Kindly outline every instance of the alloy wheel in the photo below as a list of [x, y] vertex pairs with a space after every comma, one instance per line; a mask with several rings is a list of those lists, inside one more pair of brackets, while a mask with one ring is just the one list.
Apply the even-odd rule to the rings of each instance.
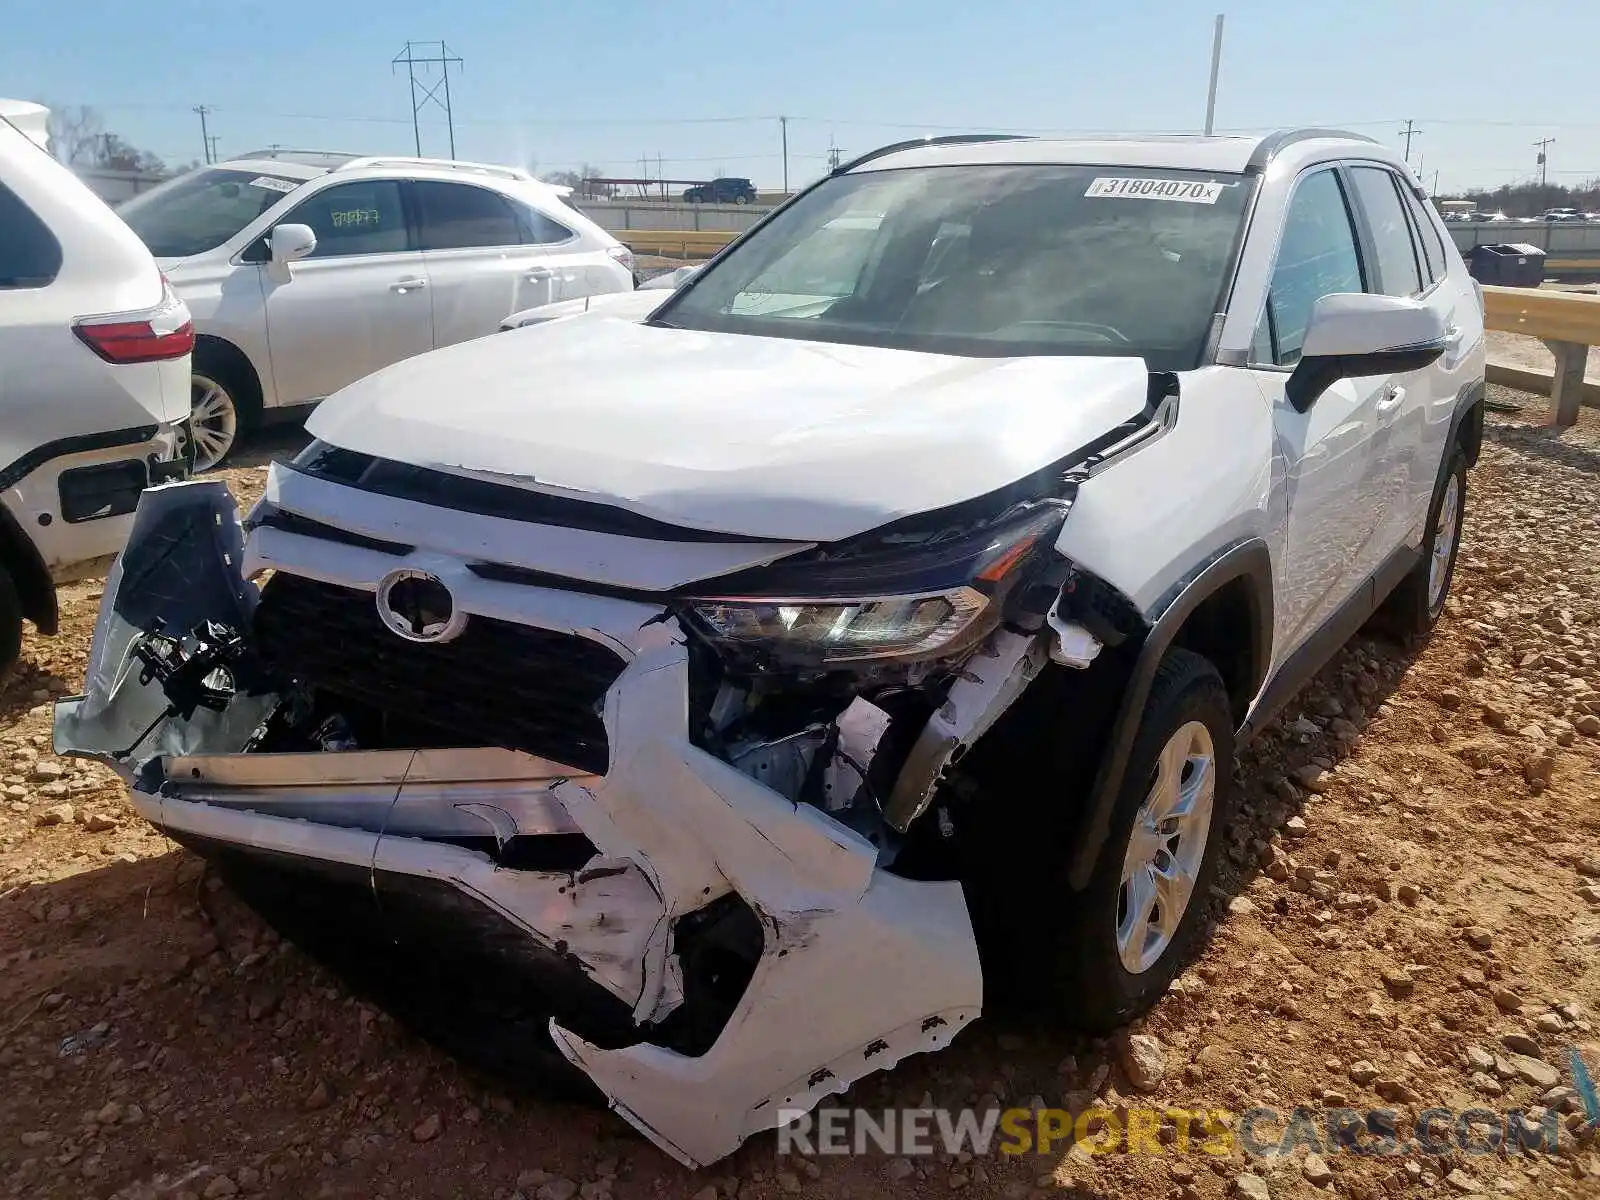
[[199, 472], [215, 467], [232, 449], [238, 434], [238, 412], [232, 397], [222, 383], [196, 372], [191, 379], [191, 409], [190, 434], [194, 443], [194, 471]]

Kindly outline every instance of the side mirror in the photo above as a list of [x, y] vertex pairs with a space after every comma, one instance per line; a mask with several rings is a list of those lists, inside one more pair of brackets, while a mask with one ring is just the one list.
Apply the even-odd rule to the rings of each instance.
[[1325, 390], [1340, 379], [1404, 373], [1424, 368], [1439, 358], [1447, 348], [1445, 318], [1429, 305], [1414, 299], [1362, 293], [1340, 293], [1323, 296], [1315, 303], [1302, 347], [1302, 356], [1286, 384], [1286, 396], [1297, 412], [1305, 412]]
[[313, 228], [303, 224], [282, 224], [273, 228], [268, 236], [269, 263], [274, 270], [274, 277], [286, 282], [289, 278], [288, 263], [308, 257], [315, 249], [318, 242]]

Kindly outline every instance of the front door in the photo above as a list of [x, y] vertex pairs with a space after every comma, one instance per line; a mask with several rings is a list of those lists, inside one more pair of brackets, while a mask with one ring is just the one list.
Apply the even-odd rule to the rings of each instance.
[[279, 405], [292, 405], [320, 399], [362, 376], [434, 347], [433, 317], [425, 262], [411, 235], [401, 197], [402, 184], [392, 180], [361, 180], [325, 187], [291, 210], [280, 223], [308, 224], [318, 236], [312, 255], [289, 265], [289, 280], [273, 279], [274, 267], [261, 265], [272, 367]]
[[1305, 413], [1297, 412], [1284, 393], [1289, 373], [1298, 362], [1314, 304], [1324, 295], [1365, 291], [1363, 266], [1344, 186], [1336, 170], [1323, 167], [1300, 178], [1290, 204], [1254, 359], [1253, 374], [1273, 408], [1275, 493], [1283, 497], [1276, 560], [1283, 565], [1275, 579], [1275, 668], [1364, 585], [1367, 573], [1363, 568], [1379, 523], [1373, 499], [1378, 467], [1373, 445], [1389, 380], [1385, 378], [1344, 379], [1323, 392]]

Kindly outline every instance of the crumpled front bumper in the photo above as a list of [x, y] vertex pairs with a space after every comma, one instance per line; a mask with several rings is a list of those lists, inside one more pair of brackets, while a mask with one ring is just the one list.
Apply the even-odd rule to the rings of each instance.
[[[415, 551], [403, 562], [443, 578], [464, 611], [597, 641], [625, 663], [603, 700], [610, 767], [600, 775], [497, 747], [273, 754], [241, 752], [281, 699], [264, 682], [243, 678], [227, 707], [174, 718], [158, 683], [142, 682], [130, 648], [156, 619], [175, 632], [209, 619], [248, 632], [258, 592], [249, 578], [264, 567], [373, 592], [396, 558], [263, 526], [246, 543], [223, 485], [202, 481], [147, 492], [127, 550], [107, 584], [84, 696], [60, 703], [56, 718], [57, 751], [113, 761], [131, 782], [133, 803], [146, 818], [192, 846], [317, 863], [377, 886], [416, 880], [417, 894], [469, 902], [548, 959], [553, 954], [583, 980], [594, 1014], [555, 1004], [548, 1031], [560, 1053], [592, 1079], [618, 1113], [664, 1150], [689, 1166], [714, 1163], [749, 1137], [911, 1053], [940, 1048], [980, 1012], [982, 983], [974, 937], [959, 883], [909, 881], [879, 869], [876, 846], [815, 808], [796, 804], [692, 744], [687, 736], [689, 647], [674, 618], [654, 605], [483, 578], [435, 552]], [[752, 977], [708, 1050], [693, 1055], [650, 1041], [651, 1032], [686, 1002], [680, 923], [733, 893], [759, 920], [761, 949]], [[523, 865], [479, 847], [562, 837], [593, 848], [582, 866]], [[461, 921], [462, 936], [471, 938], [482, 923]]]

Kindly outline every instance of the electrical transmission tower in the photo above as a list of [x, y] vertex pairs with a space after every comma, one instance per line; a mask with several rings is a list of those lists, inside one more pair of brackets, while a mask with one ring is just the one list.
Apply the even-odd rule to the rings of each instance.
[[[436, 42], [407, 42], [404, 51], [392, 60], [392, 72], [402, 64], [407, 66], [413, 111], [413, 128], [417, 155], [421, 158], [420, 127], [420, 112], [430, 103], [441, 109], [445, 115], [449, 132], [450, 158], [455, 158], [454, 128], [450, 94], [450, 69], [452, 65], [460, 69], [464, 64], [461, 58], [452, 54], [445, 43], [441, 40]], [[440, 78], [429, 84], [432, 67], [440, 68]], [[423, 68], [423, 77], [419, 78], [418, 67]]]

